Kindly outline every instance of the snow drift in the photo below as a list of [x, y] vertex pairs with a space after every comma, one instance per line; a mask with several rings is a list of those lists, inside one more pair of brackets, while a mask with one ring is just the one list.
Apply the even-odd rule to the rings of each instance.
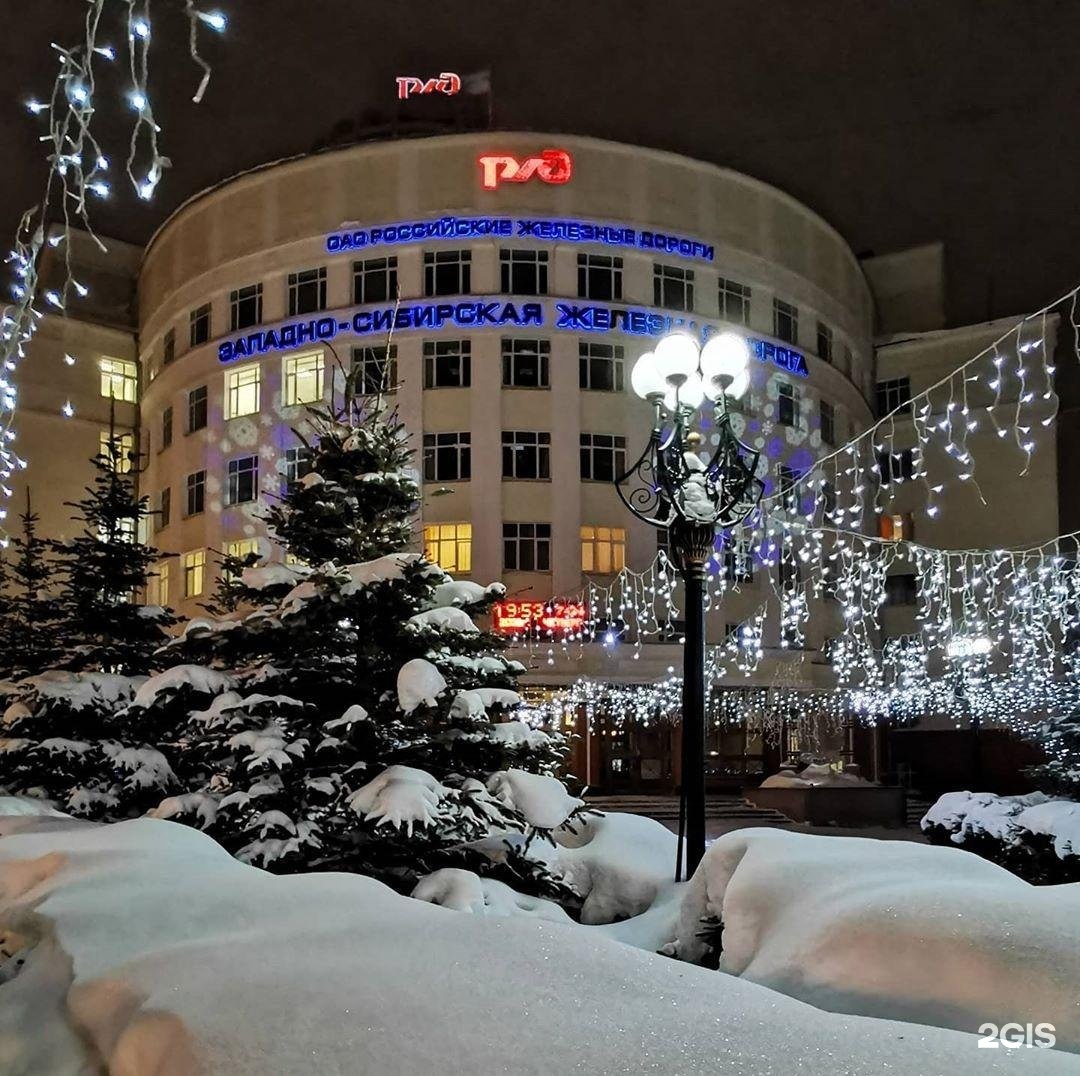
[[837, 1071], [918, 1076], [949, 1073], [1068, 1073], [1076, 1060], [1053, 1051], [977, 1051], [974, 1036], [825, 1013], [755, 985], [597, 938], [579, 928], [532, 918], [464, 915], [401, 896], [367, 878], [335, 874], [275, 876], [237, 862], [206, 836], [191, 828], [147, 818], [103, 826], [24, 817], [1, 824], [0, 930], [19, 934], [18, 966], [0, 987], [0, 1033], [5, 1071], [50, 1076], [106, 1070], [119, 1076], [273, 1076], [466, 1072], [474, 1073], [631, 1072], [817, 1075]]

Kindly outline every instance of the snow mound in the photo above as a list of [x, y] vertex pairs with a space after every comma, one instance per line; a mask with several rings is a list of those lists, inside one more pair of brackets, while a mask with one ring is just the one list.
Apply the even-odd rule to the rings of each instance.
[[496, 879], [482, 878], [473, 872], [456, 868], [444, 868], [421, 879], [411, 893], [412, 898], [455, 910], [496, 917], [527, 916], [552, 922], [571, 923], [570, 916], [557, 904], [548, 900], [521, 894]]
[[244, 568], [241, 573], [241, 583], [249, 589], [260, 591], [273, 587], [284, 586], [293, 586], [302, 581], [311, 574], [312, 569], [305, 565], [297, 564], [272, 563], [264, 565]]
[[466, 580], [458, 581], [451, 580], [439, 584], [435, 587], [432, 596], [432, 606], [437, 608], [453, 606], [462, 607], [472, 606], [484, 601], [489, 597], [489, 590], [474, 582]]
[[37, 816], [68, 817], [51, 806], [47, 801], [21, 796], [0, 795], [0, 816]]
[[807, 1076], [846, 1071], [864, 1076], [935, 1076], [966, 1073], [1059, 1076], [1076, 1071], [1076, 1059], [1051, 1050], [977, 1050], [975, 1035], [825, 1013], [748, 982], [623, 946], [576, 927], [519, 916], [464, 915], [404, 897], [367, 878], [329, 872], [278, 877], [237, 862], [203, 833], [152, 818], [109, 825], [21, 831], [0, 839], [0, 923], [21, 923], [23, 969], [1, 987], [0, 1026], [5, 1071], [47, 1076], [103, 1071], [134, 1076], [289, 1076], [369, 1072], [405, 1076], [432, 1071], [609, 1074], [631, 1072]]
[[1059, 1047], [1080, 1050], [1080, 884], [1036, 887], [968, 852], [908, 842], [812, 835], [762, 828], [732, 832], [713, 842], [690, 882], [681, 912], [676, 951], [683, 959], [701, 960], [707, 946], [700, 935], [702, 918], [713, 917], [723, 924], [720, 970], [767, 986], [825, 1009], [974, 1031], [986, 1020], [1054, 1023]]
[[388, 768], [348, 797], [346, 802], [352, 810], [377, 826], [388, 825], [395, 828], [404, 828], [411, 837], [414, 827], [427, 827], [435, 825], [439, 820], [439, 807], [450, 791], [426, 771], [410, 767], [396, 765]]
[[1046, 802], [1025, 807], [1016, 818], [1017, 825], [1033, 833], [1051, 837], [1056, 855], [1063, 859], [1069, 856], [1080, 856], [1080, 803], [1062, 800], [1052, 800]]
[[440, 582], [450, 579], [441, 568], [425, 560], [421, 554], [413, 553], [392, 553], [372, 561], [342, 566], [337, 571], [346, 579], [340, 588], [341, 594], [346, 596], [354, 594], [365, 587], [375, 583], [402, 578], [408, 568], [419, 565], [424, 577], [436, 577]]
[[493, 724], [489, 729], [490, 738], [495, 741], [511, 747], [544, 748], [550, 741], [550, 736], [541, 730], [532, 728], [522, 721], [509, 721]]
[[488, 788], [495, 800], [507, 807], [520, 813], [528, 824], [539, 829], [554, 829], [562, 825], [574, 811], [584, 806], [583, 801], [570, 795], [563, 784], [554, 777], [513, 769], [495, 772], [489, 777]]
[[132, 701], [132, 706], [147, 708], [153, 706], [159, 695], [168, 692], [174, 693], [187, 686], [198, 692], [209, 695], [215, 695], [223, 691], [235, 688], [236, 682], [233, 677], [214, 669], [205, 666], [188, 664], [172, 667], [147, 679], [137, 690]]
[[398, 672], [397, 681], [397, 690], [399, 705], [405, 714], [409, 714], [422, 705], [433, 706], [437, 705], [438, 698], [449, 686], [437, 668], [430, 662], [422, 658], [416, 658], [405, 663]]
[[[111, 707], [128, 703], [146, 681], [146, 677], [134, 677], [96, 672], [70, 673], [58, 670], [51, 670], [46, 673], [26, 678], [18, 683], [17, 688], [30, 687], [40, 699], [61, 700], [73, 710], [80, 711], [89, 707], [103, 705]], [[5, 722], [12, 710], [10, 706], [5, 716]], [[19, 701], [12, 706], [22, 706]]]
[[451, 630], [475, 635], [479, 630], [468, 614], [462, 609], [455, 607], [432, 608], [408, 618], [408, 623], [418, 629], [431, 628], [438, 630]]

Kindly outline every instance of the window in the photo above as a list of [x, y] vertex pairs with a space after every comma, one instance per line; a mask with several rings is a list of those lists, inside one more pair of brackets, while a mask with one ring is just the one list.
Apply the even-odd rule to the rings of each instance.
[[527, 388], [550, 388], [549, 371], [550, 342], [546, 340], [502, 338], [502, 385], [506, 387]]
[[773, 321], [774, 335], [779, 339], [789, 343], [796, 344], [798, 340], [798, 308], [775, 297], [773, 303]]
[[226, 418], [230, 419], [256, 413], [260, 410], [261, 368], [257, 363], [226, 372]]
[[880, 537], [888, 541], [911, 540], [914, 535], [913, 514], [909, 513], [887, 514], [880, 516], [879, 529]]
[[621, 257], [595, 254], [579, 254], [577, 259], [578, 271], [578, 297], [600, 300], [622, 300], [622, 279], [623, 261]]
[[625, 567], [626, 531], [622, 528], [583, 525], [580, 529], [581, 547], [581, 567], [583, 572], [608, 574], [620, 571]]
[[795, 486], [799, 476], [797, 472], [786, 466], [780, 465], [777, 470], [777, 492], [781, 501], [781, 506], [785, 511], [797, 512], [799, 508], [799, 501], [798, 492]]
[[726, 581], [730, 583], [736, 584], [753, 581], [753, 558], [747, 543], [740, 539], [731, 536], [726, 539], [723, 552], [723, 561]]
[[914, 475], [914, 450], [909, 448], [896, 452], [877, 452], [877, 464], [881, 485], [889, 485], [895, 482], [910, 481]]
[[226, 542], [224, 551], [226, 556], [237, 561], [241, 561], [248, 557], [259, 554], [258, 540], [253, 537]]
[[205, 470], [201, 470], [188, 475], [186, 481], [186, 516], [192, 516], [203, 512], [205, 507], [205, 496], [206, 474]]
[[352, 349], [352, 369], [354, 376], [354, 392], [359, 395], [375, 395], [395, 392], [397, 387], [397, 345], [383, 346], [374, 346], [357, 347]]
[[816, 346], [818, 356], [823, 360], [831, 363], [833, 358], [833, 332], [831, 328], [823, 322], [819, 320], [817, 323], [816, 334]]
[[148, 580], [148, 604], [165, 607], [169, 604], [170, 563], [166, 559], [159, 562]]
[[909, 606], [916, 604], [917, 594], [916, 576], [912, 573], [903, 573], [887, 576], [885, 580], [885, 605], [890, 606]]
[[163, 341], [163, 366], [167, 366], [173, 362], [176, 356], [176, 337], [175, 328], [171, 328], [164, 334]]
[[187, 432], [191, 433], [203, 428], [207, 425], [207, 387], [203, 385], [189, 391], [188, 396], [188, 421]]
[[778, 386], [778, 406], [777, 417], [780, 424], [798, 428], [801, 423], [801, 400], [799, 390], [792, 384], [785, 382], [780, 382]]
[[450, 250], [450, 251], [424, 252], [424, 280], [425, 296], [455, 295], [468, 294], [471, 289], [471, 255], [470, 251]]
[[386, 257], [353, 262], [353, 302], [357, 304], [367, 304], [390, 301], [396, 298], [398, 293], [397, 272], [397, 257]]
[[853, 369], [853, 352], [849, 345], [843, 344], [842, 353], [843, 372], [850, 375]]
[[235, 331], [258, 324], [262, 321], [262, 284], [260, 283], [235, 290], [230, 293], [230, 323], [231, 331]]
[[819, 400], [819, 407], [820, 431], [823, 444], [830, 446], [835, 445], [835, 414], [833, 405], [825, 400]]
[[119, 433], [112, 432], [108, 429], [102, 429], [99, 436], [99, 453], [115, 472], [125, 474], [131, 472], [135, 450], [135, 441], [133, 432]]
[[683, 311], [692, 311], [694, 304], [694, 271], [662, 264], [655, 264], [653, 268], [654, 298], [654, 306]]
[[100, 396], [132, 403], [137, 401], [137, 366], [134, 361], [104, 358], [100, 362], [101, 379], [100, 386]]
[[626, 437], [604, 434], [581, 433], [580, 438], [580, 473], [583, 480], [603, 481], [610, 482], [626, 471]]
[[911, 390], [909, 377], [906, 376], [877, 382], [876, 391], [877, 408], [879, 417], [886, 415], [897, 410], [906, 413], [910, 413]]
[[231, 506], [255, 500], [258, 492], [258, 456], [247, 456], [229, 461], [227, 467], [227, 480], [226, 503]]
[[502, 294], [543, 295], [548, 294], [548, 262], [549, 256], [547, 251], [516, 250], [502, 249], [500, 253], [500, 281]]
[[466, 432], [423, 434], [423, 464], [425, 481], [443, 482], [468, 480], [471, 476], [471, 434]]
[[824, 482], [821, 488], [821, 498], [824, 517], [826, 522], [833, 522], [838, 508], [838, 497], [837, 490], [834, 484], [830, 482]]
[[167, 487], [159, 492], [159, 503], [157, 523], [156, 529], [161, 530], [169, 525], [171, 518], [171, 487]]
[[208, 341], [210, 337], [211, 304], [207, 303], [191, 311], [189, 315], [189, 339], [191, 348], [200, 345]]
[[579, 345], [579, 388], [596, 391], [622, 391], [624, 386], [624, 351], [622, 345], [618, 345], [581, 341]]
[[503, 534], [504, 569], [510, 571], [550, 571], [551, 537], [551, 525], [546, 523], [503, 523]]
[[284, 402], [286, 406], [314, 403], [320, 401], [323, 395], [323, 357], [320, 352], [288, 356], [284, 360]]
[[189, 598], [203, 594], [205, 565], [205, 550], [197, 550], [183, 554], [184, 590], [184, 597]]
[[471, 552], [472, 530], [471, 523], [438, 523], [424, 526], [423, 532], [424, 548], [424, 556], [430, 561], [447, 571], [468, 574], [471, 570]]
[[287, 490], [289, 485], [299, 481], [312, 470], [312, 454], [310, 448], [302, 445], [289, 448], [284, 452], [282, 474], [284, 483], [283, 495]]
[[289, 316], [297, 316], [324, 310], [326, 306], [327, 271], [325, 267], [320, 267], [288, 274], [288, 306]]
[[468, 387], [471, 383], [471, 343], [467, 340], [449, 340], [447, 341], [424, 341], [423, 346], [424, 372], [424, 388], [429, 389], [452, 387]]
[[502, 435], [502, 475], [504, 479], [550, 480], [550, 434], [545, 432], [527, 431], [504, 431]]
[[719, 315], [721, 319], [739, 324], [748, 325], [750, 317], [750, 310], [751, 288], [735, 281], [722, 278], [719, 281]]

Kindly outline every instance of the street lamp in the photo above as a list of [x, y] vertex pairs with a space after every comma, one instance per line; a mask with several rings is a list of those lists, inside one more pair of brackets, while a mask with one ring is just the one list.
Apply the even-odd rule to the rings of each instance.
[[[619, 495], [634, 516], [655, 527], [668, 529], [670, 553], [684, 583], [686, 615], [683, 685], [682, 747], [682, 795], [686, 821], [687, 876], [691, 875], [705, 851], [705, 683], [705, 566], [714, 549], [716, 530], [741, 524], [759, 503], [764, 484], [756, 475], [760, 453], [739, 442], [731, 428], [728, 400], [741, 398], [749, 386], [749, 347], [744, 337], [728, 331], [710, 337], [702, 348], [688, 333], [674, 332], [660, 339], [654, 351], [641, 355], [630, 374], [633, 391], [654, 406], [650, 438], [640, 458], [615, 481]], [[695, 413], [706, 397], [715, 403], [717, 446], [707, 462], [697, 453], [705, 440], [693, 427]]]

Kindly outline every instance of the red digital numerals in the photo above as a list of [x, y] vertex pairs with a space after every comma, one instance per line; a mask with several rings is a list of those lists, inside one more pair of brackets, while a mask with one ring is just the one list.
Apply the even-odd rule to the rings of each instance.
[[516, 634], [538, 629], [549, 631], [573, 632], [583, 629], [586, 614], [584, 604], [577, 602], [549, 601], [512, 601], [495, 603], [493, 610], [493, 628], [499, 633]]

